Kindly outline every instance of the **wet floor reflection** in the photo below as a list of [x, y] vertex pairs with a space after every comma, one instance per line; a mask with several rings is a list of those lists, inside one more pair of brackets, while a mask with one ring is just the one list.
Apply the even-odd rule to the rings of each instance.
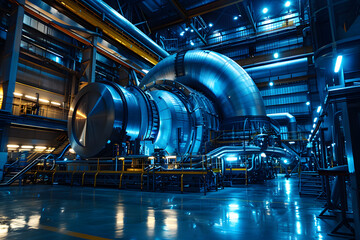
[[[335, 239], [326, 235], [333, 225], [316, 217], [322, 209], [322, 203], [311, 198], [300, 198], [297, 189], [297, 179], [288, 179], [281, 178], [262, 185], [251, 185], [247, 187], [229, 188], [216, 192], [212, 192], [205, 196], [201, 194], [184, 194], [152, 193], [106, 189], [81, 188], [62, 186], [26, 186], [22, 188], [14, 187], [8, 188], [9, 194], [0, 195], [2, 203], [7, 203], [0, 205], [0, 239], [47, 239], [51, 238], [60, 239], [72, 238], [63, 234], [60, 230], [64, 230], [112, 239], [191, 239], [195, 238], [224, 239], [284, 239], [288, 240], [315, 239]], [[51, 226], [60, 231], [48, 231], [42, 226]]]

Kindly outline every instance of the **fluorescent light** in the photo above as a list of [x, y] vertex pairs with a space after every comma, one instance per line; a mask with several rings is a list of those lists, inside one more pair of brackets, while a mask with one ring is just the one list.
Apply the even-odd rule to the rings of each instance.
[[315, 131], [312, 129], [311, 132], [312, 133]]
[[336, 60], [336, 62], [334, 72], [337, 73], [340, 69], [341, 64], [342, 62], [342, 58], [344, 58], [340, 55], [339, 55]]
[[286, 1], [285, 6], [286, 7], [290, 7], [291, 3], [290, 1]]
[[268, 12], [268, 8], [263, 8], [262, 12], [265, 14]]
[[213, 24], [211, 23], [209, 23], [209, 27], [213, 27]]
[[238, 20], [238, 16], [234, 16], [233, 19], [234, 20]]
[[236, 161], [237, 159], [237, 157], [228, 157], [227, 156], [226, 161]]
[[46, 149], [48, 147], [42, 146], [35, 146], [35, 149]]
[[320, 113], [322, 107], [320, 106], [318, 106], [317, 111], [317, 113]]
[[289, 142], [289, 144], [296, 144], [294, 143], [296, 142], [293, 141]]
[[310, 101], [307, 101], [306, 104], [308, 107], [310, 105]]
[[277, 52], [273, 54], [273, 56], [276, 60], [279, 56], [279, 52], [278, 54]]
[[22, 95], [24, 94], [14, 92], [13, 94], [18, 97], [24, 96]]
[[271, 80], [269, 83], [269, 86], [273, 86], [274, 84]]
[[49, 103], [49, 100], [41, 99], [39, 99], [39, 102], [48, 103]]
[[55, 102], [51, 102], [51, 104], [59, 106], [61, 105], [61, 103]]
[[315, 122], [313, 125], [313, 128], [317, 127], [316, 126]]
[[21, 147], [21, 148], [26, 149], [33, 149], [34, 147], [30, 145], [24, 145], [22, 146]]
[[150, 70], [143, 69], [142, 68], [142, 73], [143, 71], [146, 75], [149, 71]]
[[29, 95], [25, 95], [25, 97], [29, 99], [36, 100], [37, 98]]
[[316, 116], [314, 119], [314, 122], [315, 124], [318, 119]]
[[8, 143], [7, 148], [17, 148], [20, 146], [18, 145], [13, 144], [9, 144]]

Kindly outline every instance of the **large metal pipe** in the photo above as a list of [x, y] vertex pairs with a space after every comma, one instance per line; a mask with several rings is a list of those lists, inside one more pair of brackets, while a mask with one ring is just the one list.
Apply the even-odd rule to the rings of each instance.
[[101, 0], [83, 0], [82, 3], [89, 6], [94, 9], [105, 17], [109, 19], [111, 22], [113, 24], [132, 38], [146, 47], [146, 48], [162, 58], [166, 58], [169, 54], [140, 30], [120, 14], [104, 2]]
[[185, 53], [180, 53], [170, 56], [159, 63], [145, 76], [139, 87], [146, 88], [147, 83], [148, 84], [158, 80], [170, 80], [179, 82], [196, 90], [202, 92], [210, 99], [214, 102], [223, 120], [241, 116], [265, 116], [266, 114], [263, 101], [259, 91], [255, 84], [247, 73], [239, 65], [229, 58], [223, 55], [211, 51], [201, 50], [191, 50]]
[[[131, 86], [124, 88], [113, 82], [93, 83], [86, 86], [78, 93], [71, 106], [69, 113], [68, 128], [70, 141], [73, 149], [81, 156], [88, 157], [96, 155], [116, 144], [120, 145], [126, 141], [141, 141], [142, 151], [152, 154], [155, 149], [165, 149], [167, 152], [185, 157], [189, 155], [203, 153], [205, 142], [209, 141], [210, 131], [219, 129], [219, 112], [223, 122], [245, 116], [265, 116], [265, 108], [259, 90], [246, 72], [238, 65], [230, 59], [214, 52], [194, 50], [168, 57], [150, 71], [141, 84], [144, 90]], [[217, 105], [218, 111], [213, 105]]]

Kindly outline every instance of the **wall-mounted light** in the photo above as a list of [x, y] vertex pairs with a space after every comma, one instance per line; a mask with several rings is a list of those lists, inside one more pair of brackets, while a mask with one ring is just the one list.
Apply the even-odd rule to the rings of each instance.
[[59, 106], [61, 105], [61, 103], [55, 102], [52, 101], [51, 104]]
[[22, 145], [21, 148], [24, 149], [33, 149], [34, 147], [30, 145]]
[[273, 56], [275, 59], [279, 58], [279, 52], [278, 54], [277, 52], [273, 54]]
[[310, 105], [310, 101], [307, 101], [306, 104], [308, 107]]
[[24, 97], [32, 100], [36, 100], [37, 98], [33, 96], [28, 95], [24, 95], [26, 96]]
[[270, 88], [271, 87], [275, 84], [271, 81], [269, 83]]
[[334, 72], [337, 73], [340, 69], [342, 61], [342, 58], [344, 58], [340, 55], [339, 55], [336, 60], [335, 69], [334, 67]]
[[15, 92], [14, 93], [13, 92], [14, 96], [18, 97], [22, 97], [23, 95], [23, 94]]
[[269, 11], [268, 8], [264, 7], [266, 8], [263, 8], [262, 13], [265, 14]]
[[8, 144], [7, 147], [8, 148], [19, 148], [19, 145], [12, 144]]
[[286, 1], [285, 3], [285, 7], [290, 7], [291, 3], [290, 1]]
[[318, 106], [317, 111], [317, 113], [320, 113], [322, 107], [320, 106]]
[[39, 102], [46, 103], [46, 104], [50, 103], [50, 101], [45, 99], [41, 99], [40, 97]]
[[237, 157], [228, 157], [227, 156], [226, 161], [237, 161]]

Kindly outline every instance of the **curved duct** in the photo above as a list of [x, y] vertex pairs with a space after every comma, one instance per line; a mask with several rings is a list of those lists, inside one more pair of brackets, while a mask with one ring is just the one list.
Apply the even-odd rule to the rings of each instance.
[[258, 88], [247, 73], [236, 62], [225, 56], [214, 52], [203, 50], [191, 50], [187, 52], [183, 52], [170, 56], [159, 63], [145, 76], [140, 85], [145, 90], [147, 85], [158, 80], [169, 80], [178, 82], [183, 84], [203, 93], [214, 102], [222, 119], [225, 120], [242, 116], [266, 116], [264, 104]]
[[208, 51], [193, 50], [185, 53], [179, 53], [169, 57], [162, 61], [148, 73], [141, 84], [143, 89], [134, 86], [122, 87], [114, 82], [91, 83], [84, 87], [78, 94], [74, 100], [69, 111], [68, 130], [71, 146], [76, 153], [84, 157], [91, 157], [105, 152], [110, 153], [114, 144], [122, 146], [126, 145], [132, 148], [131, 154], [139, 154], [152, 155], [155, 149], [164, 149], [170, 154], [175, 154], [186, 158], [190, 154], [204, 154], [206, 144], [210, 139], [210, 131], [218, 130], [220, 125], [227, 121], [246, 116], [265, 116], [265, 108], [260, 94], [256, 86], [249, 76], [240, 66], [230, 59], [220, 54]]
[[297, 125], [296, 118], [292, 115], [289, 113], [275, 113], [273, 114], [267, 114], [267, 116], [275, 120], [287, 120], [288, 122], [288, 131], [289, 133], [288, 138], [291, 139], [297, 139]]

